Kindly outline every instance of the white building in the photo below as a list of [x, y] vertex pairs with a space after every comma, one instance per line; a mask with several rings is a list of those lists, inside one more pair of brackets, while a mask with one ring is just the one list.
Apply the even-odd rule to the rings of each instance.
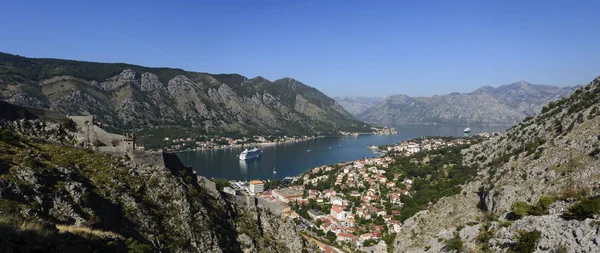
[[254, 180], [250, 181], [250, 188], [249, 186], [250, 193], [254, 194], [263, 192], [264, 190], [264, 183], [260, 180]]
[[342, 207], [337, 205], [333, 205], [331, 209], [330, 214], [334, 216], [336, 219], [340, 220], [344, 220], [345, 218], [345, 212]]

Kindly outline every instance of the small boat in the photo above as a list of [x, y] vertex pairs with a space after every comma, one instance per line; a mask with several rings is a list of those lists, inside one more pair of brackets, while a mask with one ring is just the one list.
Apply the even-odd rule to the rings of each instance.
[[467, 128], [464, 129], [464, 133], [468, 133], [466, 134], [471, 133], [471, 129], [467, 127]]
[[275, 166], [273, 164], [273, 174], [276, 174], [277, 173], [275, 169]]
[[330, 150], [332, 147], [329, 147]]
[[312, 150], [308, 149], [307, 148], [306, 152], [310, 152]]

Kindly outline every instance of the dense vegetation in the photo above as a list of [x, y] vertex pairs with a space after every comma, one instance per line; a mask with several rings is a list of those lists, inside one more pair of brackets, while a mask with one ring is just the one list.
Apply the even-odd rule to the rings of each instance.
[[401, 209], [401, 222], [412, 216], [419, 211], [426, 209], [430, 203], [436, 203], [441, 197], [450, 196], [459, 193], [461, 189], [460, 185], [464, 184], [474, 177], [477, 171], [477, 167], [464, 165], [462, 161], [462, 155], [461, 150], [467, 146], [454, 146], [425, 152], [421, 152], [409, 157], [400, 157], [396, 158], [396, 162], [389, 169], [390, 173], [385, 174], [389, 177], [393, 177], [394, 174], [399, 174], [401, 178], [409, 178], [413, 179], [413, 184], [411, 190], [413, 196], [402, 196], [402, 201], [404, 204]]

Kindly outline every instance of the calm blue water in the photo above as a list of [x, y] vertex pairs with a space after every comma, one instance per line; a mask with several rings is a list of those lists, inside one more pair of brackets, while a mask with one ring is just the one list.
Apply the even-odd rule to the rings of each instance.
[[[243, 148], [202, 151], [196, 151], [182, 152], [178, 154], [183, 163], [194, 168], [200, 175], [210, 178], [221, 178], [233, 180], [270, 179], [281, 179], [287, 176], [295, 176], [307, 170], [318, 166], [360, 159], [364, 157], [374, 157], [379, 155], [367, 149], [367, 146], [376, 145], [392, 144], [406, 139], [424, 136], [462, 136], [465, 126], [403, 125], [395, 126], [399, 133], [395, 135], [361, 135], [354, 137], [328, 137], [304, 142], [284, 144], [273, 146], [262, 146], [264, 153], [259, 159], [248, 161], [240, 161], [237, 157]], [[480, 132], [504, 132], [508, 127], [477, 127], [470, 126], [473, 135]], [[272, 169], [274, 165], [277, 173], [273, 174]]]

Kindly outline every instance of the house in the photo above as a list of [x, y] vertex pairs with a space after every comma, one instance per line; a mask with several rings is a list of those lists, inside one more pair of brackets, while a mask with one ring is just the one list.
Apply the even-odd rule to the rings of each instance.
[[395, 205], [399, 205], [401, 204], [401, 200], [400, 196], [397, 195], [397, 194], [394, 194], [390, 195], [390, 202]]
[[343, 233], [339, 233], [337, 236], [336, 241], [341, 242], [349, 242], [354, 243], [358, 240], [358, 236], [352, 235], [353, 234]]
[[396, 220], [390, 220], [387, 222], [388, 228], [389, 230], [393, 230], [395, 233], [399, 233], [401, 229], [401, 225], [400, 221]]
[[372, 235], [370, 233], [367, 233], [360, 235], [359, 239], [358, 239], [360, 243], [361, 243], [367, 240], [372, 239]]
[[250, 181], [250, 189], [249, 187], [250, 193], [255, 194], [260, 193], [264, 191], [264, 183], [260, 180], [254, 180]]
[[324, 213], [319, 210], [313, 209], [309, 209], [307, 212], [310, 218], [312, 218], [314, 220], [327, 216]]
[[337, 205], [333, 205], [330, 212], [332, 213], [329, 213], [337, 219], [340, 220], [344, 220], [345, 218], [345, 212], [341, 206]]
[[330, 190], [325, 190], [324, 189], [323, 194], [325, 198], [330, 198], [335, 197], [336, 193], [336, 191], [334, 190], [328, 189]]
[[348, 173], [352, 168], [352, 167], [353, 166], [349, 165], [345, 167], [344, 168], [344, 173]]
[[333, 206], [334, 205], [340, 205], [340, 206], [344, 205], [344, 200], [341, 198], [339, 198], [335, 197], [337, 198], [332, 198], [331, 202]]

